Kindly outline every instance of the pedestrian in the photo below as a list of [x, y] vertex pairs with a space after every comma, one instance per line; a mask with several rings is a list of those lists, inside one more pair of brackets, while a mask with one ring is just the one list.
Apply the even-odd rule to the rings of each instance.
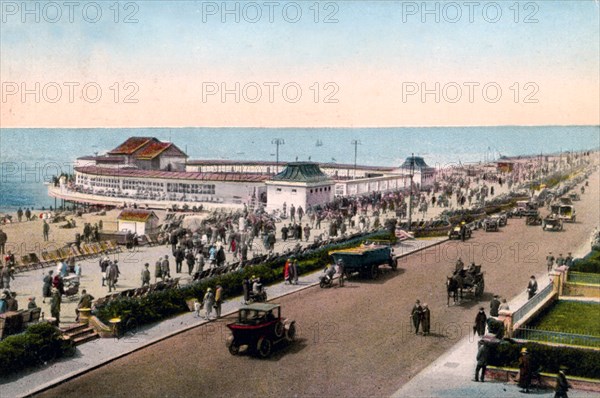
[[1, 229], [0, 230], [0, 254], [5, 254], [5, 247], [8, 238], [6, 233]]
[[7, 295], [4, 291], [0, 296], [0, 314], [4, 314], [8, 309], [7, 299]]
[[188, 249], [186, 249], [186, 253], [185, 257], [186, 263], [188, 267], [188, 274], [191, 276], [194, 269], [194, 267], [196, 260], [194, 255], [192, 251]]
[[215, 303], [214, 299], [214, 295], [212, 291], [212, 288], [208, 288], [203, 300], [205, 311], [205, 318], [206, 320], [210, 320], [210, 316], [212, 312], [212, 309]]
[[[478, 345], [478, 349], [476, 358], [477, 362], [475, 373], [475, 377], [474, 381], [478, 382], [479, 381], [484, 382], [484, 380], [488, 359], [489, 354], [489, 350], [487, 346], [483, 340], [479, 340]], [[481, 370], [481, 375], [480, 373]]]
[[480, 307], [479, 311], [477, 314], [475, 319], [475, 323], [473, 327], [475, 334], [476, 332], [479, 337], [482, 337], [485, 333], [485, 332], [487, 317], [485, 313], [484, 307]]
[[415, 334], [419, 334], [419, 329], [421, 318], [422, 308], [420, 302], [420, 300], [416, 300], [415, 304], [412, 309], [410, 317], [412, 318], [413, 325], [415, 328]]
[[48, 273], [43, 279], [42, 296], [43, 294], [43, 303], [45, 303], [45, 299], [51, 297], [51, 293], [53, 276], [52, 277], [54, 270], [49, 270]]
[[30, 297], [28, 303], [27, 309], [31, 310], [32, 309], [38, 308], [37, 303], [35, 301], [35, 297]]
[[155, 279], [155, 283], [157, 283], [158, 278], [160, 278], [164, 280], [162, 277], [162, 257], [161, 257], [156, 261], [155, 266], [155, 273], [154, 271]]
[[531, 361], [526, 347], [521, 349], [521, 354], [518, 361], [519, 369], [519, 379], [518, 384], [521, 388], [521, 392], [528, 393], [531, 381]]
[[344, 281], [345, 267], [342, 259], [340, 257], [337, 262], [337, 272], [339, 275], [339, 287], [343, 287], [344, 285]]
[[144, 266], [144, 267], [141, 273], [141, 277], [142, 287], [151, 285], [150, 284], [151, 279], [151, 275], [149, 269], [149, 263], [145, 263]]
[[423, 336], [425, 336], [429, 335], [430, 331], [430, 310], [428, 306], [428, 304], [424, 303], [422, 307], [421, 323], [422, 325]]
[[567, 392], [571, 385], [569, 384], [565, 373], [567, 369], [565, 366], [560, 366], [559, 371], [557, 375], [555, 387], [555, 393], [554, 398], [568, 398]]
[[310, 237], [311, 229], [311, 228], [307, 222], [304, 228], [304, 234], [306, 242], [308, 242]]
[[80, 264], [78, 262], [74, 267], [74, 272], [76, 276], [81, 277], [82, 273], [82, 268]]
[[290, 270], [292, 262], [292, 258], [288, 258], [284, 265], [283, 274], [284, 272], [284, 284], [291, 284], [290, 277]]
[[565, 259], [565, 266], [570, 267], [573, 265], [574, 260], [571, 252], [568, 252], [568, 254], [566, 258]]
[[249, 300], [250, 288], [250, 281], [248, 277], [249, 276], [244, 276], [244, 278], [242, 282], [243, 294], [243, 304], [247, 304]]
[[61, 323], [60, 322], [60, 315], [62, 296], [61, 292], [57, 289], [53, 288], [50, 302], [50, 306], [51, 316], [55, 319], [57, 324]]
[[181, 246], [177, 246], [177, 247], [174, 254], [176, 266], [176, 273], [181, 273], [183, 261], [185, 257], [185, 253], [182, 247]]
[[215, 294], [215, 299], [214, 306], [216, 314], [216, 318], [219, 319], [221, 315], [221, 308], [223, 300], [223, 290], [221, 286], [222, 285], [216, 285]]
[[497, 317], [499, 316], [499, 309], [500, 305], [499, 296], [495, 294], [491, 302], [490, 303], [490, 316]]
[[564, 265], [566, 260], [565, 259], [562, 254], [561, 252], [556, 260], [556, 263], [557, 267], [560, 267]]
[[105, 286], [106, 276], [106, 272], [108, 267], [110, 263], [110, 261], [108, 257], [104, 257], [106, 258], [100, 260], [100, 266], [102, 277], [102, 286]]
[[14, 276], [12, 276], [12, 269], [7, 266], [0, 266], [0, 277], [2, 288], [11, 290], [10, 289], [10, 287], [11, 275], [14, 280]]
[[506, 299], [504, 298], [503, 298], [499, 308], [499, 310], [508, 311], [510, 310], [510, 308], [508, 304]]
[[43, 224], [43, 237], [44, 241], [48, 241], [49, 239], [50, 226], [49, 225], [47, 222], [48, 221], [44, 219]]
[[108, 287], [108, 292], [112, 292], [113, 289], [116, 290], [116, 281], [118, 277], [118, 271], [117, 267], [115, 263], [110, 263], [106, 271], [106, 279]]
[[528, 284], [527, 290], [528, 294], [528, 299], [531, 299], [537, 292], [538, 287], [537, 282], [535, 276], [532, 275]]
[[27, 221], [30, 221], [31, 217], [31, 212], [29, 208], [26, 208], [25, 213], [25, 217]]
[[16, 292], [7, 292], [7, 296], [6, 300], [7, 304], [7, 311], [10, 312], [17, 312], [19, 308], [18, 307], [18, 302], [16, 299]]
[[298, 262], [296, 258], [292, 256], [292, 260], [290, 270], [290, 283], [297, 285], [298, 283]]
[[161, 277], [163, 281], [171, 277], [170, 272], [170, 263], [168, 257], [168, 255], [165, 255], [161, 263]]
[[79, 320], [79, 315], [80, 309], [84, 308], [87, 309], [91, 309], [94, 298], [92, 295], [88, 294], [86, 289], [82, 289], [82, 294], [77, 306], [76, 311], [76, 322], [80, 321]]
[[23, 211], [21, 207], [20, 206], [17, 212], [18, 221], [20, 222], [22, 221]]
[[555, 258], [552, 254], [552, 252], [549, 252], [548, 256], [546, 257], [547, 265], [547, 270], [548, 272], [552, 271], [553, 266], [554, 264]]
[[201, 312], [202, 304], [197, 300], [195, 300], [194, 303], [194, 317], [200, 318], [201, 317], [200, 312]]

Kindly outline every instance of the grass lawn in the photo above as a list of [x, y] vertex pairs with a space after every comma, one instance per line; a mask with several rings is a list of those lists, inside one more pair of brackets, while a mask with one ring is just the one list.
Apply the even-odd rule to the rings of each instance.
[[600, 337], [600, 304], [594, 303], [587, 303], [568, 301], [558, 301], [553, 306], [538, 317], [529, 327], [534, 327], [542, 330], [589, 335]]

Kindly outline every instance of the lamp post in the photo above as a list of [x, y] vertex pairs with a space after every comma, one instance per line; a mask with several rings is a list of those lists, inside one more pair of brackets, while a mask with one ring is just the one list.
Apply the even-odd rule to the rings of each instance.
[[362, 143], [358, 140], [352, 140], [350, 145], [354, 145], [355, 149], [354, 164], [354, 174], [353, 179], [356, 179], [357, 160], [357, 147]]
[[272, 144], [275, 144], [276, 146], [276, 175], [279, 171], [279, 147], [280, 145], [284, 145], [285, 143], [284, 139], [276, 138], [272, 140]]
[[408, 210], [408, 230], [411, 231], [412, 223], [412, 197], [414, 170], [414, 152], [411, 156], [410, 169], [410, 175], [409, 173], [410, 181], [409, 199]]

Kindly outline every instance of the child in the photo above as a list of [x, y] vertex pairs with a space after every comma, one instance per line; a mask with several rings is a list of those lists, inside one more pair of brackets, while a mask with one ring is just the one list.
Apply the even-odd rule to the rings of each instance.
[[195, 300], [194, 305], [194, 317], [200, 317], [200, 312], [202, 308], [202, 307], [201, 303], [197, 300]]

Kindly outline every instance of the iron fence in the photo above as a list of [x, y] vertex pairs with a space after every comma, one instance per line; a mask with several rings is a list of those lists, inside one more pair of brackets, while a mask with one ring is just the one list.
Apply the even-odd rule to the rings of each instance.
[[600, 274], [591, 273], [569, 272], [567, 280], [569, 282], [577, 283], [594, 284], [600, 285]]
[[574, 332], [573, 333], [542, 330], [534, 328], [528, 328], [525, 327], [517, 329], [514, 337], [518, 339], [552, 343], [558, 344], [573, 345], [591, 347], [600, 348], [600, 336], [587, 335]]
[[553, 284], [551, 283], [526, 302], [522, 307], [513, 312], [512, 319], [513, 317], [513, 323], [516, 323], [522, 320], [523, 317], [534, 308], [548, 297], [553, 294]]

